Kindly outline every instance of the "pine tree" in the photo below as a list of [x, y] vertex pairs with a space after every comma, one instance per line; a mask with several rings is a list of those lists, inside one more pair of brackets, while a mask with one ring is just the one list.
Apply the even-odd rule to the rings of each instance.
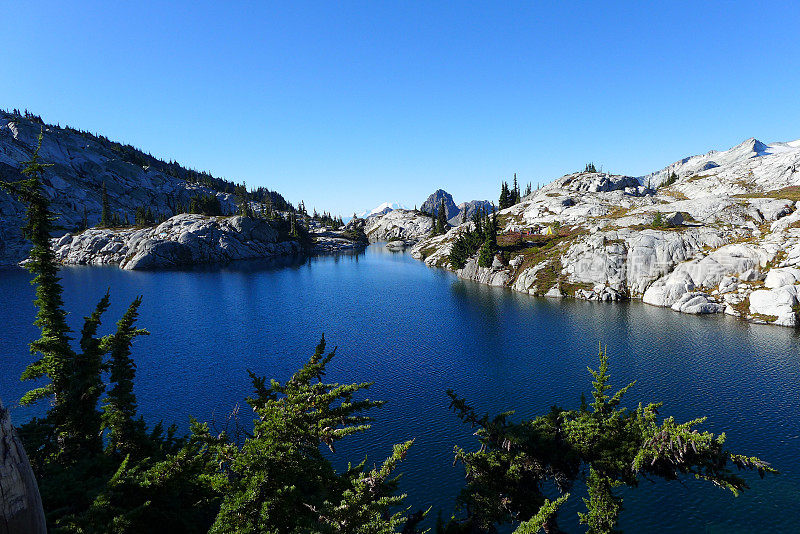
[[69, 329], [66, 323], [57, 264], [50, 243], [50, 233], [53, 217], [49, 209], [49, 203], [42, 191], [41, 178], [45, 166], [38, 161], [38, 153], [42, 137], [40, 133], [38, 146], [22, 171], [27, 179], [11, 184], [5, 184], [27, 207], [25, 233], [33, 245], [27, 267], [35, 275], [37, 316], [35, 323], [41, 330], [41, 338], [31, 343], [31, 352], [40, 356], [23, 371], [22, 378], [36, 380], [47, 378], [49, 382], [26, 393], [21, 400], [21, 404], [29, 404], [48, 397], [52, 400], [43, 427], [50, 434], [31, 455], [40, 461], [44, 458], [53, 458], [64, 464], [76, 462], [98, 450], [100, 438], [97, 402], [103, 390], [101, 378], [103, 350], [101, 340], [95, 337], [103, 312], [108, 308], [108, 293], [103, 297], [92, 314], [85, 318], [80, 341], [81, 353], [76, 354], [70, 345]]
[[665, 226], [664, 223], [662, 213], [659, 211], [657, 211], [654, 216], [652, 224], [653, 227], [659, 228]]
[[251, 211], [249, 199], [249, 195], [247, 190], [246, 183], [243, 182], [241, 185], [236, 187], [237, 201], [239, 209], [238, 210], [238, 214], [243, 217], [251, 217]]
[[490, 218], [487, 212], [484, 212], [484, 220], [482, 225], [484, 241], [479, 252], [478, 265], [482, 267], [491, 267], [499, 248], [497, 241], [497, 213], [492, 204], [492, 217]]
[[507, 182], [503, 181], [501, 184], [501, 191], [499, 199], [499, 205], [500, 209], [504, 209], [511, 206], [511, 201], [509, 188]]
[[25, 237], [31, 241], [30, 261], [26, 263], [26, 268], [35, 276], [31, 283], [36, 286], [36, 299], [34, 303], [38, 309], [35, 324], [41, 331], [41, 337], [30, 344], [31, 352], [39, 357], [27, 367], [22, 376], [23, 380], [36, 380], [47, 377], [51, 383], [33, 389], [24, 395], [19, 403], [28, 405], [46, 397], [53, 397], [53, 407], [60, 409], [65, 400], [69, 377], [68, 370], [74, 358], [74, 354], [69, 344], [70, 330], [66, 322], [66, 313], [63, 309], [62, 288], [59, 282], [58, 269], [54, 254], [50, 246], [50, 237], [53, 217], [49, 209], [49, 202], [42, 191], [41, 178], [47, 165], [40, 163], [38, 153], [43, 138], [40, 132], [37, 147], [21, 171], [27, 178], [15, 183], [0, 183], [5, 188], [26, 206], [26, 223], [23, 229]]
[[521, 198], [520, 192], [517, 180], [517, 176], [514, 172], [513, 180], [512, 205], [520, 202]]
[[406, 532], [414, 532], [412, 519], [402, 511], [392, 513], [390, 509], [401, 505], [403, 497], [395, 495], [397, 483], [390, 475], [411, 447], [411, 441], [396, 445], [391, 456], [381, 467], [367, 471], [363, 463], [351, 466], [341, 474], [337, 473], [320, 449], [324, 446], [335, 454], [337, 441], [369, 429], [370, 418], [363, 413], [384, 403], [365, 399], [356, 401], [353, 396], [371, 384], [328, 384], [321, 381], [336, 350], [326, 354], [324, 336], [310, 360], [285, 383], [270, 382], [250, 372], [255, 394], [247, 399], [255, 414], [253, 432], [241, 443], [221, 443], [218, 449], [228, 488], [210, 533], [247, 532], [318, 532], [391, 534], [406, 525]]
[[266, 216], [269, 220], [273, 218], [273, 206], [271, 198], [268, 194], [265, 196], [264, 203]]
[[73, 461], [85, 456], [99, 453], [102, 448], [100, 414], [97, 409], [97, 405], [104, 388], [101, 375], [105, 350], [102, 346], [102, 339], [96, 337], [103, 313], [109, 308], [109, 294], [107, 290], [90, 316], [85, 317], [80, 340], [81, 352], [75, 355], [71, 367], [65, 406], [64, 422], [58, 429], [60, 435], [59, 439], [65, 460]]
[[109, 206], [109, 200], [108, 198], [106, 182], [103, 180], [101, 187], [101, 204], [102, 202], [100, 225], [101, 227], [108, 228], [112, 226], [112, 217]]
[[496, 240], [489, 236], [485, 240], [479, 251], [480, 252], [478, 262], [479, 267], [491, 267], [494, 260], [495, 255], [497, 252]]
[[483, 236], [483, 229], [482, 225], [483, 217], [483, 208], [484, 207], [480, 206], [474, 211], [472, 221], [474, 225], [474, 232], [479, 236]]
[[123, 457], [130, 454], [136, 455], [141, 449], [141, 442], [144, 431], [144, 422], [135, 420], [137, 406], [134, 391], [135, 365], [130, 355], [132, 342], [137, 336], [150, 334], [145, 330], [134, 327], [142, 300], [141, 295], [133, 301], [126, 312], [117, 324], [117, 329], [108, 342], [108, 349], [110, 353], [110, 380], [114, 385], [108, 392], [104, 407], [103, 420], [104, 427], [110, 429], [108, 444], [108, 450]]
[[440, 200], [440, 204], [437, 216], [436, 223], [437, 234], [442, 234], [446, 232], [448, 227], [447, 216], [444, 199]]

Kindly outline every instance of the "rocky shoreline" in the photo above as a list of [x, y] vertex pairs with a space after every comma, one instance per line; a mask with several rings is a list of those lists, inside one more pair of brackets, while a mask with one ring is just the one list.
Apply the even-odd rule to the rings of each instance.
[[476, 253], [458, 270], [449, 264], [449, 251], [459, 235], [472, 228], [472, 221], [450, 229], [446, 234], [422, 239], [412, 249], [412, 255], [432, 267], [448, 268], [461, 278], [539, 296], [604, 301], [639, 299], [646, 303], [692, 314], [726, 313], [752, 322], [794, 327], [798, 325], [800, 281], [800, 142], [765, 145], [752, 139], [728, 151], [687, 158], [649, 176], [636, 178], [598, 173], [577, 173], [560, 178], [498, 213], [500, 250], [490, 267], [479, 267]]
[[[300, 254], [304, 249], [297, 240], [281, 240], [279, 232], [272, 227], [268, 220], [238, 216], [218, 217], [193, 214], [181, 214], [170, 218], [156, 226], [144, 228], [101, 229], [95, 228], [53, 239], [53, 245], [57, 261], [64, 265], [117, 265], [124, 270], [153, 270], [203, 264], [221, 264], [239, 260], [247, 260]], [[310, 252], [317, 253], [362, 249], [366, 244], [352, 241], [334, 231], [322, 231], [312, 234], [315, 242]]]

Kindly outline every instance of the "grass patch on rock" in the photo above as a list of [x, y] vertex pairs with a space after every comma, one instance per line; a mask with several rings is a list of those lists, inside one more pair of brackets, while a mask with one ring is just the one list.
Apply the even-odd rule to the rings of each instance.
[[795, 202], [800, 201], [800, 186], [790, 186], [779, 189], [765, 192], [758, 192], [734, 195], [738, 198], [769, 198], [790, 200]]

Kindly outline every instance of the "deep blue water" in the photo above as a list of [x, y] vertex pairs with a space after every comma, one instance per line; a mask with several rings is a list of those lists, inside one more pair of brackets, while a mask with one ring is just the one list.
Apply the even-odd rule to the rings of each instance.
[[[748, 475], [753, 488], [736, 498], [721, 489], [697, 481], [644, 483], [635, 491], [626, 491], [621, 527], [628, 532], [707, 532], [800, 532], [800, 339], [793, 329], [748, 324], [726, 317], [694, 317], [637, 303], [613, 304], [539, 299], [459, 280], [447, 272], [431, 269], [407, 255], [371, 245], [363, 254], [319, 257], [295, 261], [245, 263], [227, 267], [151, 273], [88, 266], [62, 269], [69, 320], [75, 331], [109, 286], [113, 302], [104, 326], [108, 333], [135, 295], [144, 295], [139, 324], [152, 332], [134, 344], [138, 370], [136, 388], [142, 414], [152, 424], [158, 417], [185, 427], [189, 416], [224, 424], [225, 416], [250, 393], [247, 370], [284, 380], [310, 356], [321, 334], [338, 350], [326, 378], [341, 382], [374, 381], [368, 397], [387, 401], [370, 431], [341, 445], [333, 459], [339, 464], [368, 458], [377, 463], [390, 453], [392, 443], [417, 438], [402, 468], [401, 485], [414, 509], [431, 506], [449, 516], [464, 470], [452, 466], [453, 445], [474, 446], [472, 435], [449, 410], [445, 389], [452, 388], [481, 410], [493, 413], [513, 409], [523, 418], [546, 412], [553, 403], [575, 408], [583, 391], [589, 396], [590, 379], [586, 366], [595, 366], [599, 342], [608, 347], [615, 386], [638, 380], [628, 396], [628, 406], [651, 401], [664, 401], [663, 414], [685, 419], [709, 415], [704, 428], [716, 432], [728, 431], [728, 445], [737, 452], [763, 457], [783, 473], [763, 480]], [[0, 272], [0, 356], [0, 394], [7, 405], [16, 401], [28, 386], [17, 379], [30, 358], [26, 344], [36, 337], [29, 273], [13, 268]], [[576, 530], [575, 511], [583, 508], [577, 491], [559, 521], [569, 530]], [[18, 424], [33, 414], [30, 409], [14, 408], [12, 416]]]

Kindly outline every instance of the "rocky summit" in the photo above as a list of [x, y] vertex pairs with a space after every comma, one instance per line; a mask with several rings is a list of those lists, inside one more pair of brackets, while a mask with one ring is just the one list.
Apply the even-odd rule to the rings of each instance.
[[[800, 141], [766, 144], [750, 138], [732, 149], [683, 159], [649, 175], [639, 177], [583, 172], [563, 176], [522, 199], [520, 203], [498, 212], [498, 235], [499, 251], [490, 267], [479, 267], [477, 253], [455, 272], [460, 277], [535, 295], [609, 301], [631, 298], [641, 299], [646, 303], [692, 314], [724, 313], [757, 322], [789, 326], [798, 325], [800, 269]], [[448, 257], [455, 240], [474, 226], [469, 221], [441, 235], [420, 240], [411, 253], [429, 265], [453, 270]], [[371, 225], [382, 228], [385, 224], [379, 217]], [[405, 225], [396, 218], [391, 223], [397, 228]]]

